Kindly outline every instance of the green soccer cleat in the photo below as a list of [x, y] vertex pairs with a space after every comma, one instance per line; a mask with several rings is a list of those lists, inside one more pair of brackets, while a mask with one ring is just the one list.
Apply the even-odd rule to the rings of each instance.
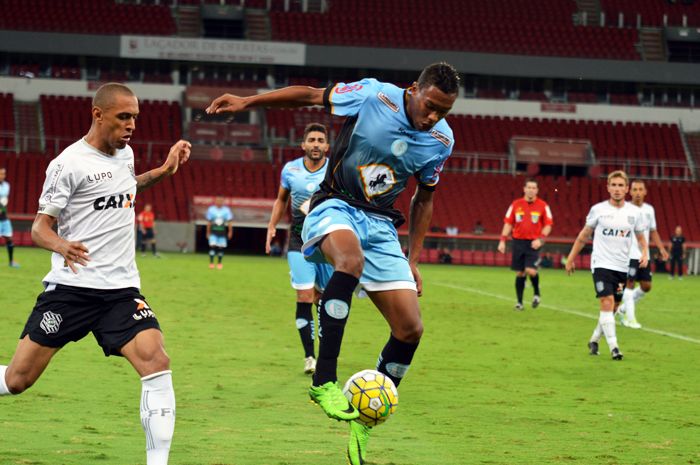
[[350, 465], [361, 465], [365, 464], [366, 450], [367, 441], [371, 432], [371, 428], [360, 423], [354, 421], [350, 423], [351, 431], [351, 435], [347, 451], [348, 460]]
[[311, 386], [309, 393], [311, 400], [322, 408], [329, 418], [339, 420], [350, 421], [359, 417], [359, 411], [349, 402], [340, 389], [337, 382], [330, 382], [330, 381], [320, 386]]
[[624, 313], [618, 312], [618, 316], [621, 324], [626, 327], [630, 327], [630, 322], [626, 313]]

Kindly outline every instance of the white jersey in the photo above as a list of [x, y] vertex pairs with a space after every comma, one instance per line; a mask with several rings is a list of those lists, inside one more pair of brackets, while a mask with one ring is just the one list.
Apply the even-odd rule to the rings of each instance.
[[52, 253], [52, 269], [44, 279], [44, 283], [54, 283], [94, 289], [118, 289], [131, 287], [140, 288], [140, 278], [135, 261], [134, 235], [136, 182], [133, 162], [134, 158], [132, 149], [128, 146], [111, 156], [96, 149], [82, 139], [67, 148], [50, 163], [40, 199], [39, 213], [58, 218], [58, 236], [68, 241], [78, 241], [87, 247], [91, 259], [85, 267], [75, 264], [78, 274], [73, 273], [59, 253]]
[[627, 273], [629, 267], [630, 253], [633, 243], [637, 242], [636, 234], [642, 234], [644, 227], [642, 221], [641, 209], [626, 201], [621, 208], [616, 208], [608, 201], [604, 201], [593, 206], [586, 217], [586, 225], [594, 229], [593, 248], [591, 260], [591, 269], [600, 268]]
[[[647, 258], [651, 257], [649, 256], [650, 231], [657, 231], [657, 226], [654, 207], [644, 202], [640, 208], [642, 216], [642, 222], [644, 226], [644, 234], [647, 244], [646, 250], [647, 252]], [[630, 251], [630, 259], [638, 260], [642, 257], [642, 253], [640, 249], [637, 241], [633, 241], [632, 247]]]

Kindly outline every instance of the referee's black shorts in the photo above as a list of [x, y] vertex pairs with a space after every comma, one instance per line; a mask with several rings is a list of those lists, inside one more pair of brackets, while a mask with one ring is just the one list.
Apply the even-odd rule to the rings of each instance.
[[511, 269], [515, 271], [523, 271], [527, 268], [532, 268], [537, 269], [541, 260], [539, 250], [532, 249], [532, 240], [523, 240], [513, 238], [513, 249], [511, 265]]
[[48, 290], [39, 295], [35, 306], [28, 319], [20, 339], [28, 335], [32, 341], [47, 347], [60, 348], [71, 342], [79, 341], [91, 331], [102, 348], [106, 356], [113, 355], [121, 356], [119, 349], [143, 330], [154, 328], [160, 330], [159, 324], [151, 308], [136, 288], [109, 290], [90, 289], [57, 284], [53, 290]]

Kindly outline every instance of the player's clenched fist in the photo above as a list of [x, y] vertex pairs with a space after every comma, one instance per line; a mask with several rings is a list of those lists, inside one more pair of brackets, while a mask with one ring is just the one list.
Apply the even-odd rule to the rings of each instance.
[[191, 151], [191, 145], [188, 141], [180, 140], [171, 147], [168, 157], [165, 163], [168, 175], [174, 174], [177, 170], [179, 165], [184, 164], [189, 158]]

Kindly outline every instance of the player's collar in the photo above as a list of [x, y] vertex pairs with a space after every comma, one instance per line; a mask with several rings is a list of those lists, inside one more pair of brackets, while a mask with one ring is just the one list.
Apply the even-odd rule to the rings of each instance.
[[81, 142], [87, 147], [95, 151], [99, 154], [109, 158], [110, 159], [116, 158], [115, 157], [119, 151], [118, 149], [113, 156], [100, 150], [88, 143], [85, 137], [83, 137], [82, 139], [81, 137]]
[[324, 163], [320, 167], [313, 171], [309, 169], [306, 165], [306, 157], [305, 155], [302, 159], [302, 164], [305, 170], [310, 173], [315, 173], [322, 169], [327, 165], [328, 161], [328, 157], [325, 157], [325, 159]]

